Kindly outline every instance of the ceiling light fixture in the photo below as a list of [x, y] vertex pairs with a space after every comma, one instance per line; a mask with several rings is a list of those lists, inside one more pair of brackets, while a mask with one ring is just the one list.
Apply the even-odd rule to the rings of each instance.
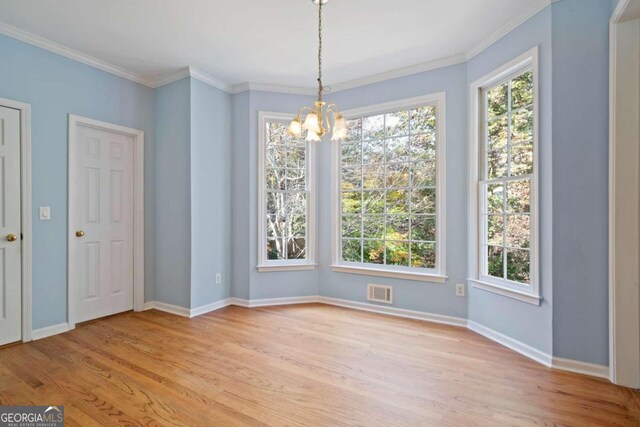
[[[290, 124], [288, 130], [289, 134], [296, 137], [302, 137], [303, 131], [307, 132], [305, 140], [312, 142], [319, 142], [327, 131], [331, 131], [331, 118], [333, 118], [333, 128], [332, 141], [339, 141], [344, 140], [347, 136], [347, 126], [345, 118], [339, 112], [338, 107], [334, 104], [326, 105], [322, 98], [324, 90], [322, 82], [322, 7], [330, 0], [311, 0], [314, 4], [318, 5], [318, 38], [319, 42], [318, 53], [318, 98], [315, 103], [315, 107], [302, 107]], [[303, 123], [301, 120], [301, 116], [305, 111], [309, 111]]]

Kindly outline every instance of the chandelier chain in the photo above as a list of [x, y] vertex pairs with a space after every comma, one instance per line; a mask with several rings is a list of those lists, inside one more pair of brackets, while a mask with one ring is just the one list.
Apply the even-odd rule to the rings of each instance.
[[322, 100], [323, 87], [322, 82], [322, 11], [323, 1], [321, 0], [319, 3], [319, 8], [318, 23], [319, 21], [318, 30], [319, 45], [318, 52], [318, 83], [319, 84], [318, 91], [318, 98], [321, 102]]

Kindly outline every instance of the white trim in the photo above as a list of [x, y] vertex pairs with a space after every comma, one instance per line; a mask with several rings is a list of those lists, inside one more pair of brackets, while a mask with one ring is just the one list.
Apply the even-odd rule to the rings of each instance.
[[68, 235], [67, 241], [68, 245], [68, 306], [67, 321], [72, 329], [75, 325], [75, 302], [74, 295], [77, 288], [72, 279], [77, 276], [71, 269], [72, 249], [71, 240], [75, 238], [72, 227], [76, 222], [74, 205], [76, 205], [75, 194], [72, 183], [76, 182], [75, 169], [76, 162], [77, 126], [83, 126], [122, 134], [133, 138], [133, 183], [134, 187], [133, 194], [133, 213], [134, 217], [133, 232], [133, 276], [134, 284], [133, 289], [134, 295], [133, 302], [135, 311], [143, 310], [144, 302], [144, 171], [144, 131], [113, 124], [75, 115], [69, 113], [68, 126], [68, 225], [67, 229]]
[[331, 266], [332, 271], [342, 273], [356, 274], [381, 277], [385, 277], [418, 281], [441, 283], [445, 283], [449, 276], [444, 275], [424, 273], [420, 273], [415, 271], [409, 271], [367, 267], [335, 264]]
[[610, 18], [610, 23], [613, 24], [618, 23], [622, 18], [624, 12], [629, 5], [630, 1], [632, 0], [620, 0], [613, 12]]
[[166, 75], [155, 80], [152, 84], [153, 89], [178, 81], [187, 77], [193, 78], [227, 93], [233, 93], [233, 88], [229, 86], [217, 79], [196, 68], [190, 66], [181, 69], [174, 73]]
[[524, 343], [473, 321], [468, 320], [467, 324], [469, 329], [494, 341], [508, 348], [546, 366], [551, 367], [552, 365], [552, 357], [549, 355]]
[[319, 296], [317, 302], [325, 304], [381, 314], [392, 316], [412, 319], [454, 326], [463, 327], [467, 327], [467, 320], [463, 318], [445, 315], [424, 312], [393, 307], [383, 306], [329, 297]]
[[233, 305], [241, 307], [248, 308], [250, 307], [250, 300], [241, 298], [234, 297], [230, 297], [230, 305]]
[[560, 370], [607, 379], [609, 378], [609, 366], [595, 364], [562, 358], [554, 357], [552, 359], [552, 367]]
[[20, 161], [21, 175], [21, 232], [22, 236], [21, 245], [21, 260], [22, 316], [21, 321], [22, 341], [26, 342], [32, 340], [32, 176], [31, 147], [31, 108], [30, 104], [20, 102], [0, 97], [0, 106], [17, 109], [20, 113], [21, 157]]
[[332, 144], [332, 169], [331, 173], [332, 185], [331, 203], [332, 207], [332, 269], [336, 271], [426, 281], [443, 282], [447, 278], [446, 273], [446, 169], [446, 92], [440, 92], [432, 94], [378, 104], [344, 111], [343, 115], [347, 118], [360, 117], [369, 115], [385, 113], [427, 105], [436, 105], [436, 137], [436, 219], [437, 223], [436, 236], [436, 264], [435, 269], [422, 269], [414, 268], [396, 269], [390, 266], [378, 268], [363, 263], [355, 265], [343, 263], [340, 259], [341, 249], [340, 223], [341, 219], [340, 182], [340, 157], [341, 143]]
[[230, 297], [225, 299], [221, 300], [202, 306], [195, 308], [190, 309], [189, 313], [189, 317], [191, 318], [210, 312], [214, 311], [231, 305], [231, 301]]
[[[317, 88], [292, 86], [273, 84], [250, 82], [244, 83], [232, 86], [229, 92], [232, 94], [236, 94], [248, 91], [257, 91], [270, 92], [286, 94], [313, 96], [317, 95]], [[330, 85], [323, 88], [325, 94], [333, 92], [335, 90]]]
[[153, 81], [137, 73], [132, 72], [123, 68], [67, 47], [29, 32], [14, 27], [4, 23], [0, 23], [0, 34], [13, 38], [20, 41], [40, 48], [95, 68], [120, 77], [149, 87], [153, 87]]
[[421, 73], [460, 64], [466, 62], [466, 56], [463, 54], [438, 59], [400, 68], [347, 81], [334, 84], [330, 86], [332, 93], [343, 91], [359, 87]]
[[175, 72], [165, 75], [157, 79], [153, 82], [151, 87], [156, 88], [161, 87], [166, 85], [183, 79], [191, 76], [189, 67], [185, 67]]
[[256, 269], [260, 272], [266, 272], [289, 271], [297, 271], [314, 270], [317, 268], [317, 264], [313, 263], [306, 263], [304, 264], [297, 264], [275, 265], [258, 265]]
[[317, 303], [319, 296], [301, 296], [299, 297], [286, 297], [280, 298], [258, 299], [249, 300], [238, 298], [231, 298], [230, 305], [236, 305], [241, 307], [250, 308], [273, 306], [302, 304]]
[[[470, 84], [469, 98], [469, 122], [468, 133], [469, 137], [468, 162], [469, 179], [468, 186], [468, 267], [469, 281], [473, 287], [486, 290], [522, 301], [534, 304], [539, 304], [541, 299], [539, 273], [539, 231], [538, 227], [539, 195], [539, 126], [539, 59], [538, 45]], [[530, 224], [532, 236], [530, 244], [531, 259], [529, 292], [523, 285], [522, 289], [509, 286], [506, 279], [499, 284], [481, 280], [479, 240], [480, 236], [480, 207], [482, 202], [479, 197], [479, 168], [480, 140], [478, 131], [480, 124], [480, 96], [483, 89], [509, 78], [514, 74], [529, 67], [533, 68], [533, 113], [534, 117], [533, 154], [534, 169], [531, 179], [530, 210]], [[528, 298], [523, 295], [529, 294]]]
[[[632, 133], [638, 129], [637, 115], [634, 129], [630, 131], [634, 124], [629, 116], [633, 116], [633, 109], [628, 98], [624, 106], [625, 101], [618, 98], [619, 85], [625, 88], [624, 94], [634, 93], [627, 82], [618, 82], [618, 75], [623, 72], [628, 78], [637, 79], [638, 55], [637, 50], [634, 56], [620, 50], [625, 45], [619, 46], [618, 33], [623, 28], [619, 26], [632, 0], [621, 0], [613, 12], [610, 20], [609, 35], [610, 56], [609, 61], [609, 216], [608, 232], [609, 254], [608, 264], [609, 278], [608, 290], [609, 298], [609, 379], [614, 383], [640, 389], [640, 348], [637, 343], [640, 338], [640, 304], [637, 287], [640, 274], [637, 269], [639, 253], [637, 235], [640, 223], [638, 216], [638, 188], [632, 184], [633, 180], [637, 182], [640, 166], [637, 151], [638, 136]], [[627, 67], [636, 66], [635, 72], [628, 70], [619, 70], [620, 61]], [[618, 115], [626, 116], [630, 121], [619, 120]], [[637, 27], [635, 31], [636, 44], [639, 36]], [[628, 128], [622, 127], [619, 122], [624, 122]], [[626, 37], [633, 37], [628, 32]], [[637, 110], [637, 99], [634, 103]]]
[[554, 357], [544, 352], [534, 348], [524, 343], [471, 320], [467, 320], [468, 329], [486, 337], [491, 340], [546, 366], [556, 369], [565, 371], [602, 378], [608, 378], [608, 366], [600, 365], [569, 359]]
[[265, 226], [266, 210], [266, 148], [266, 122], [271, 121], [278, 121], [287, 123], [294, 118], [294, 114], [262, 111], [258, 111], [258, 171], [257, 212], [258, 252], [257, 256], [258, 262], [258, 272], [315, 269], [316, 265], [316, 199], [317, 195], [316, 154], [316, 143], [305, 142], [307, 148], [306, 153], [306, 179], [308, 184], [307, 193], [307, 211], [306, 244], [307, 256], [306, 260], [287, 260], [269, 261], [266, 254], [267, 242], [267, 235]]
[[55, 335], [59, 334], [64, 333], [73, 329], [68, 323], [64, 322], [59, 324], [49, 326], [33, 330], [32, 333], [32, 339], [37, 340], [49, 337]]
[[473, 279], [467, 279], [469, 286], [496, 294], [509, 297], [524, 302], [534, 305], [540, 305], [542, 298], [538, 296], [523, 292], [510, 288], [505, 287], [500, 285]]
[[193, 78], [198, 80], [211, 86], [228, 93], [232, 93], [233, 88], [232, 87], [213, 77], [200, 70], [190, 66], [188, 67], [189, 75]]
[[145, 302], [143, 306], [143, 310], [155, 309], [161, 311], [176, 315], [178, 316], [190, 318], [191, 310], [188, 308], [158, 301], [152, 301], [148, 302]]
[[495, 31], [488, 37], [476, 45], [465, 54], [465, 60], [469, 61], [519, 26], [548, 6], [553, 2], [559, 0], [535, 0], [532, 4], [519, 14]]

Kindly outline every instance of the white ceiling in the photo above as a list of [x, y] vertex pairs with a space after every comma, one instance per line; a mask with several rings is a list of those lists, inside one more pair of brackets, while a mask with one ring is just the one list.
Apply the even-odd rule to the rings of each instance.
[[[191, 66], [229, 86], [247, 82], [304, 87], [314, 86], [317, 66], [317, 7], [307, 0], [0, 0], [0, 22], [126, 70], [147, 81], [156, 81]], [[331, 0], [324, 9], [324, 81], [329, 86], [437, 60], [455, 60], [474, 53], [549, 2], [544, 0]]]

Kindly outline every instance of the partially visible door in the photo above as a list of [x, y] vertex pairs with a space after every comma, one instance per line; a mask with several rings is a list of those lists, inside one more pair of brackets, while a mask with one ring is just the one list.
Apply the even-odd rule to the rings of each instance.
[[76, 182], [71, 182], [70, 191], [75, 192], [70, 200], [75, 200], [74, 224], [70, 224], [71, 241], [70, 264], [74, 282], [75, 322], [81, 322], [133, 309], [133, 137], [77, 124], [76, 139], [74, 146], [76, 163], [69, 166], [76, 169], [72, 175]]
[[20, 111], [11, 108], [0, 107], [0, 345], [21, 340], [22, 287], [21, 280], [21, 218], [20, 167]]

